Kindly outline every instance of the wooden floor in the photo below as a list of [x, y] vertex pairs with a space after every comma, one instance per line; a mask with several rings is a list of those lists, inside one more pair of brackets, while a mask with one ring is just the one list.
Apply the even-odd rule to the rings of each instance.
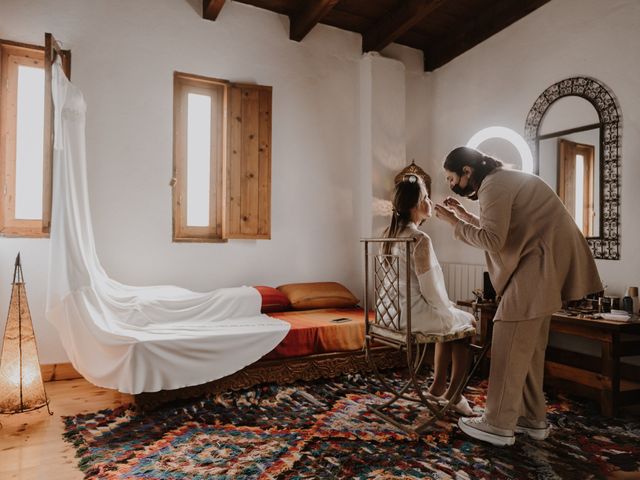
[[83, 379], [49, 382], [45, 384], [53, 416], [47, 413], [46, 408], [31, 412], [13, 415], [0, 415], [0, 479], [41, 480], [71, 480], [82, 479], [83, 475], [77, 467], [74, 447], [65, 441], [62, 436], [64, 426], [61, 416], [92, 412], [105, 408], [109, 408], [131, 402], [131, 397], [113, 390], [103, 389], [94, 386]]

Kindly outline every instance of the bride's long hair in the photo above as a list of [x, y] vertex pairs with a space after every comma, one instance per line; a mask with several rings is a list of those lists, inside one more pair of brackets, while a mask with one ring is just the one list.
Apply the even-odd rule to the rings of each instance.
[[[411, 210], [419, 204], [422, 188], [426, 188], [423, 181], [416, 175], [408, 175], [403, 180], [396, 184], [392, 202], [392, 216], [389, 227], [386, 228], [383, 234], [384, 238], [393, 238], [403, 231], [411, 220]], [[382, 253], [388, 256], [391, 252], [392, 244], [387, 242], [382, 245]]]

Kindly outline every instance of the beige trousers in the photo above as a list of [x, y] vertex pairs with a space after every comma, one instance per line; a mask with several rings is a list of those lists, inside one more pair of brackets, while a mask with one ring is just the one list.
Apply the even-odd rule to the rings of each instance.
[[543, 389], [544, 364], [545, 352], [548, 341], [549, 328], [551, 316], [519, 321], [495, 321], [493, 327], [490, 371], [485, 416], [489, 425], [508, 430], [514, 430], [519, 416], [523, 416], [533, 422], [544, 422], [546, 418], [546, 406]]

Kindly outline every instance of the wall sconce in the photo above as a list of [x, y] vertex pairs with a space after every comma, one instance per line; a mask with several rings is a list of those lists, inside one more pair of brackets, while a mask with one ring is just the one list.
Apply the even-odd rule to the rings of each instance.
[[20, 260], [20, 254], [16, 257], [12, 287], [12, 291], [0, 358], [0, 413], [18, 413], [37, 409], [46, 406], [49, 413], [49, 402], [47, 398], [41, 373], [32, 321], [27, 301], [25, 285]]

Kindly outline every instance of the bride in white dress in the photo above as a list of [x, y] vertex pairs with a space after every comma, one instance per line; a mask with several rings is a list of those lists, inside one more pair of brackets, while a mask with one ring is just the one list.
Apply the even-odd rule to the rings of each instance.
[[[412, 331], [418, 331], [428, 334], [449, 335], [469, 328], [475, 324], [473, 316], [469, 313], [456, 308], [449, 299], [446, 291], [442, 269], [438, 261], [429, 236], [417, 228], [421, 223], [432, 215], [433, 205], [429, 198], [423, 181], [414, 175], [409, 175], [396, 185], [393, 201], [393, 213], [391, 222], [385, 233], [387, 238], [414, 237], [412, 262], [409, 266], [411, 279], [411, 323]], [[427, 395], [432, 400], [449, 400], [454, 393], [456, 386], [464, 379], [469, 361], [468, 351], [463, 339], [435, 344], [434, 378]], [[406, 278], [405, 243], [384, 244], [382, 253], [398, 255], [400, 260], [399, 280], [400, 284], [400, 304], [405, 305]], [[465, 397], [461, 395], [458, 399], [454, 399], [453, 409], [464, 415], [474, 415]], [[452, 362], [451, 382], [447, 388], [447, 369]], [[407, 325], [401, 316], [400, 327]]]

